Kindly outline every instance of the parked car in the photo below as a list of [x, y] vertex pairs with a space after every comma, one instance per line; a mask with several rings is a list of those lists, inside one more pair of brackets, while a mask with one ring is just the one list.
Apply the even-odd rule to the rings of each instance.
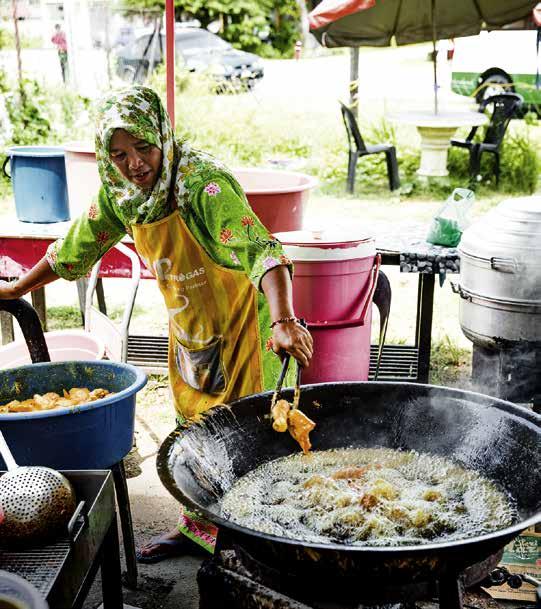
[[[204, 29], [192, 27], [188, 28], [175, 28], [175, 48], [177, 64], [192, 72], [208, 71], [220, 85], [228, 82], [250, 88], [263, 77], [264, 71], [261, 58], [254, 54], [238, 50], [218, 36]], [[126, 80], [141, 83], [147, 78], [151, 63], [155, 66], [163, 61], [165, 50], [165, 35], [148, 32], [138, 37], [130, 44], [117, 50], [117, 70], [119, 75]]]

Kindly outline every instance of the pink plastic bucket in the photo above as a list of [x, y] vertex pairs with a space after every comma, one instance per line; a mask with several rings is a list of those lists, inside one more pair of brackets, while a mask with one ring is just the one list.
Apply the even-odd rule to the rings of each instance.
[[310, 367], [303, 372], [303, 383], [309, 383], [368, 380], [370, 358], [372, 297], [376, 286], [380, 262], [380, 256], [376, 255], [374, 239], [370, 237], [335, 235], [323, 232], [296, 231], [276, 235], [295, 264], [295, 272], [293, 282], [293, 298], [296, 316], [305, 318], [314, 341], [314, 356]]
[[271, 233], [283, 231], [296, 231], [302, 229], [303, 216], [308, 198], [309, 190], [315, 186], [317, 182], [312, 176], [296, 172], [250, 168], [236, 168], [233, 172], [246, 194], [248, 200], [254, 212]]

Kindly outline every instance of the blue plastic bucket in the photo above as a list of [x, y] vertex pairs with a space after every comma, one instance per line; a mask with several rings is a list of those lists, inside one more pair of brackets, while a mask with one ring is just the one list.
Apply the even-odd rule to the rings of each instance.
[[[64, 148], [49, 146], [14, 146], [7, 149], [7, 157], [4, 162], [3, 169], [5, 175], [11, 179], [14, 195], [17, 219], [24, 222], [47, 223], [66, 221], [70, 219], [64, 156]], [[5, 170], [8, 160], [10, 165], [10, 174]]]

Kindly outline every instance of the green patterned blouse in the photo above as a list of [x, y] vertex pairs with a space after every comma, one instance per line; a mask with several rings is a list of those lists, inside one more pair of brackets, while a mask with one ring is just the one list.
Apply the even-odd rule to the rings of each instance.
[[[96, 135], [96, 155], [102, 186], [96, 199], [85, 214], [75, 220], [65, 238], [58, 240], [49, 247], [46, 258], [54, 272], [64, 279], [73, 280], [87, 275], [95, 263], [130, 231], [130, 225], [151, 223], [166, 217], [177, 207], [194, 237], [216, 263], [226, 268], [243, 269], [258, 291], [263, 274], [277, 265], [291, 265], [278, 241], [271, 236], [253, 212], [241, 187], [228, 169], [211, 156], [191, 148], [188, 143], [178, 141], [174, 138], [169, 118], [155, 92], [147, 87], [132, 87], [115, 94], [102, 103], [98, 111]], [[109, 144], [113, 131], [120, 127], [134, 136], [158, 146], [163, 151], [162, 173], [151, 192], [139, 188], [123, 177], [109, 157]], [[270, 349], [270, 319], [266, 298], [259, 291], [259, 314], [262, 348], [264, 353]], [[265, 388], [273, 387], [279, 368], [279, 359], [264, 357]], [[175, 195], [173, 205], [169, 196], [171, 187]]]

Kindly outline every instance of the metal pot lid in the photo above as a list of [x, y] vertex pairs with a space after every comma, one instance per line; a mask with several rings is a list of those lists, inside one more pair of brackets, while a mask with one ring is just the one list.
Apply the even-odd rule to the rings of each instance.
[[275, 233], [275, 237], [281, 242], [290, 258], [294, 261], [325, 261], [350, 260], [368, 257], [376, 255], [375, 236], [368, 234], [364, 234], [351, 230], [304, 230]]
[[518, 265], [537, 266], [541, 263], [541, 196], [531, 196], [505, 200], [465, 230], [458, 249], [463, 254], [489, 260], [495, 257], [513, 259]]

